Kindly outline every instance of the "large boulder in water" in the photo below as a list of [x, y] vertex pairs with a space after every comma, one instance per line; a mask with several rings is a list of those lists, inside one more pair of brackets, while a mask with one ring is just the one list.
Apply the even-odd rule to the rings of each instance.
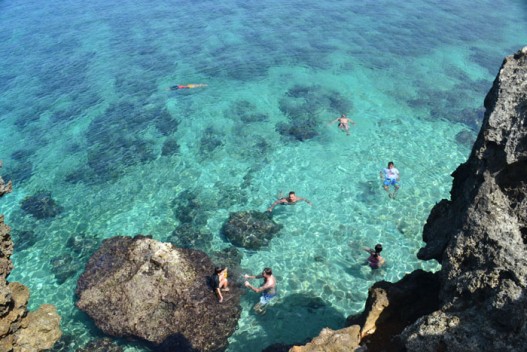
[[100, 248], [90, 259], [85, 271], [79, 279], [76, 292], [78, 296], [77, 306], [91, 317], [99, 328], [109, 335], [120, 337], [135, 337], [152, 343], [156, 351], [222, 351], [227, 345], [227, 339], [235, 330], [241, 310], [239, 302], [241, 288], [231, 286], [231, 291], [224, 294], [224, 301], [221, 305], [208, 285], [208, 277], [212, 273], [214, 265], [205, 253], [196, 250], [175, 248], [169, 243], [162, 243], [143, 236], [129, 237], [118, 236], [105, 240]]
[[243, 247], [249, 249], [258, 249], [267, 245], [274, 235], [280, 231], [283, 225], [275, 223], [268, 212], [264, 213], [253, 211], [241, 211], [239, 212], [230, 213], [229, 219], [224, 224], [222, 228], [222, 233], [230, 242], [236, 246]]

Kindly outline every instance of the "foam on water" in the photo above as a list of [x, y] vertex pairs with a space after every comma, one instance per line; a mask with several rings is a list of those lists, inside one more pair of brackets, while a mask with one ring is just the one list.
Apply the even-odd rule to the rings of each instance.
[[[434, 203], [449, 196], [452, 172], [467, 156], [482, 119], [482, 102], [503, 57], [524, 45], [519, 33], [526, 33], [525, 5], [520, 1], [483, 1], [476, 7], [469, 1], [352, 2], [348, 1], [266, 1], [264, 5], [245, 1], [194, 1], [124, 2], [116, 5], [95, 1], [82, 5], [52, 1], [42, 4], [30, 1], [0, 4], [0, 21], [7, 30], [0, 31], [0, 81], [3, 87], [0, 97], [0, 157], [4, 162], [3, 177], [15, 179], [15, 192], [3, 198], [0, 210], [14, 229], [13, 238], [23, 244], [22, 231], [33, 232], [34, 245], [14, 250], [12, 279], [30, 286], [32, 310], [43, 303], [55, 303], [62, 317], [62, 330], [75, 341], [69, 347], [72, 351], [99, 334], [89, 319], [74, 307], [76, 279], [99, 241], [117, 235], [151, 234], [157, 240], [167, 240], [179, 223], [174, 211], [174, 200], [188, 190], [198, 201], [204, 229], [213, 234], [212, 251], [230, 246], [219, 233], [230, 212], [242, 210], [266, 210], [278, 193], [292, 190], [314, 203], [275, 208], [274, 219], [285, 228], [261, 251], [243, 251], [242, 267], [253, 274], [270, 265], [278, 278], [280, 296], [264, 316], [255, 316], [250, 309], [259, 297], [251, 292], [242, 298], [243, 310], [238, 329], [230, 339], [229, 352], [259, 350], [274, 342], [295, 343], [315, 335], [324, 327], [342, 327], [345, 317], [362, 310], [368, 288], [377, 280], [395, 281], [414, 269], [438, 270], [437, 264], [419, 262], [415, 255], [421, 245], [422, 227]], [[65, 211], [53, 219], [37, 220], [20, 210], [20, 202], [40, 190], [48, 190]], [[401, 188], [395, 200], [389, 199], [380, 184], [379, 171], [392, 159], [402, 174]], [[387, 266], [374, 272], [362, 264], [367, 255], [361, 248], [383, 242]], [[345, 112], [355, 121], [349, 137], [328, 122]], [[167, 86], [187, 83], [208, 83], [207, 88], [168, 92]], [[306, 127], [316, 135], [299, 142], [296, 127]], [[121, 342], [128, 351], [142, 351], [144, 347]], [[67, 274], [57, 274], [56, 265], [63, 263]], [[86, 244], [72, 251], [71, 241]]]

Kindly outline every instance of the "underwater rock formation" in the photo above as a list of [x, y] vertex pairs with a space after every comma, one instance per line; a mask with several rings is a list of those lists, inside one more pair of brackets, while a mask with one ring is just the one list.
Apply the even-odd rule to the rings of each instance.
[[255, 211], [242, 211], [238, 212], [230, 213], [229, 218], [224, 224], [222, 228], [223, 235], [234, 245], [248, 249], [256, 250], [268, 244], [275, 234], [279, 232], [283, 226], [283, 225], [275, 223], [268, 212], [263, 213]]
[[34, 311], [28, 313], [27, 306], [30, 294], [27, 287], [17, 282], [6, 281], [13, 267], [10, 258], [13, 252], [13, 244], [10, 234], [10, 228], [4, 224], [4, 217], [0, 214], [0, 351], [6, 352], [41, 351], [50, 349], [61, 336], [60, 323], [60, 318], [54, 306], [45, 304]]
[[97, 339], [91, 341], [82, 348], [76, 350], [75, 352], [122, 352], [123, 350], [121, 347], [115, 344], [108, 338], [103, 338], [101, 339]]
[[206, 251], [210, 250], [213, 235], [205, 229], [198, 228], [189, 223], [181, 223], [172, 233], [170, 237], [169, 235], [168, 241], [178, 247], [183, 248], [200, 249], [198, 250]]
[[82, 270], [82, 264], [77, 257], [69, 253], [65, 253], [58, 256], [54, 257], [50, 260], [51, 267], [51, 271], [55, 277], [59, 285], [63, 284], [66, 280], [75, 275], [78, 271]]
[[62, 207], [58, 205], [52, 197], [50, 192], [46, 191], [40, 191], [32, 195], [27, 197], [23, 200], [21, 204], [21, 208], [26, 212], [30, 214], [34, 217], [38, 219], [42, 219], [54, 217], [59, 214], [63, 211]]
[[208, 278], [212, 273], [214, 266], [212, 262], [203, 252], [189, 249], [174, 248], [171, 244], [159, 242], [143, 236], [129, 237], [118, 236], [105, 240], [99, 249], [90, 259], [84, 272], [78, 280], [76, 292], [78, 296], [77, 306], [88, 314], [102, 331], [112, 336], [142, 339], [153, 344], [156, 351], [222, 351], [227, 345], [227, 339], [234, 331], [241, 312], [240, 301], [241, 288], [232, 285], [229, 292], [225, 294], [225, 301], [220, 305], [208, 284]]
[[281, 135], [293, 141], [305, 141], [314, 138], [319, 135], [319, 125], [322, 123], [315, 117], [325, 110], [338, 116], [343, 113], [348, 113], [352, 107], [352, 103], [337, 91], [333, 90], [328, 90], [316, 85], [309, 86], [297, 85], [288, 90], [279, 102], [279, 107], [281, 111], [288, 119], [287, 123], [283, 122], [279, 123], [275, 126], [276, 131]]
[[[423, 231], [423, 236], [426, 246], [419, 251], [418, 258], [425, 260], [436, 259], [443, 267], [436, 275], [438, 285], [427, 285], [429, 297], [438, 297], [438, 308], [418, 318], [407, 326], [392, 330], [383, 319], [384, 311], [388, 309], [380, 298], [379, 283], [373, 286], [364, 315], [373, 318], [363, 323], [363, 334], [375, 330], [374, 334], [364, 337], [362, 342], [373, 350], [434, 352], [439, 351], [459, 352], [474, 351], [524, 351], [527, 337], [527, 111], [527, 46], [517, 53], [506, 58], [485, 100], [486, 110], [482, 127], [468, 160], [455, 170], [450, 200], [442, 200], [432, 210]], [[419, 294], [415, 289], [403, 288], [417, 278], [415, 272], [397, 283], [387, 284], [384, 290], [405, 292], [405, 296]], [[412, 301], [404, 299], [402, 305], [390, 302], [390, 310], [402, 315]]]

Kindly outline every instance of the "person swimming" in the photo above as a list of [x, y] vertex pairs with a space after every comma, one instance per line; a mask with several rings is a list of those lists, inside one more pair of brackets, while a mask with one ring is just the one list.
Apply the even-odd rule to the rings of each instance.
[[276, 279], [273, 275], [272, 269], [267, 267], [263, 269], [262, 273], [259, 275], [251, 275], [245, 274], [244, 277], [246, 280], [251, 279], [264, 279], [263, 284], [258, 288], [254, 287], [247, 281], [243, 284], [248, 288], [257, 293], [262, 293], [260, 300], [253, 308], [256, 313], [260, 314], [264, 314], [267, 306], [273, 299], [277, 295], [276, 284]]
[[186, 85], [175, 85], [170, 87], [169, 89], [172, 90], [189, 89], [204, 87], [209, 86], [206, 84], [188, 84]]
[[377, 244], [373, 250], [370, 248], [364, 248], [364, 250], [368, 252], [370, 256], [367, 260], [368, 265], [373, 269], [377, 269], [381, 267], [385, 262], [384, 258], [381, 257], [380, 254], [382, 250], [383, 249], [381, 244]]
[[351, 119], [349, 118], [344, 114], [340, 114], [342, 115], [329, 123], [330, 125], [336, 122], [338, 122], [338, 128], [343, 131], [345, 131], [348, 136], [350, 135], [349, 130], [349, 123], [354, 124], [356, 123]]
[[296, 196], [295, 192], [291, 191], [288, 196], [289, 197], [281, 197], [282, 194], [280, 192], [280, 198], [273, 203], [268, 209], [269, 212], [273, 212], [272, 211], [276, 205], [280, 204], [285, 205], [291, 205], [297, 203], [295, 202], [303, 201], [307, 203], [311, 206], [313, 206], [311, 202], [305, 198], [299, 197]]
[[[392, 161], [390, 161], [387, 166], [387, 167], [380, 171], [380, 177], [383, 182], [383, 187], [388, 194], [390, 198], [395, 198], [396, 194], [400, 187], [399, 180], [400, 182], [400, 175], [398, 170]], [[390, 193], [390, 186], [394, 187], [393, 193]]]

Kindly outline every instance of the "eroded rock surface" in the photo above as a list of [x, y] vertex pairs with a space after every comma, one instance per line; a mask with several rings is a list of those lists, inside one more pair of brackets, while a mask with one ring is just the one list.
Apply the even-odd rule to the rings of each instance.
[[442, 306], [440, 310], [421, 319], [403, 332], [402, 338], [409, 351], [435, 351], [440, 348], [450, 351], [516, 351], [524, 350], [527, 337], [526, 319], [527, 315], [527, 98], [527, 46], [517, 53], [506, 58], [494, 83], [485, 100], [486, 111], [483, 125], [468, 161], [460, 166], [453, 174], [454, 178], [450, 201], [444, 200], [433, 209], [424, 230], [423, 236], [427, 245], [419, 253], [420, 259], [437, 259], [442, 263], [440, 297]]
[[[485, 100], [486, 111], [481, 130], [468, 160], [455, 171], [450, 200], [442, 200], [433, 208], [423, 231], [423, 236], [426, 246], [419, 251], [418, 258], [425, 260], [435, 259], [443, 265], [441, 271], [435, 274], [428, 284], [421, 282], [415, 272], [395, 284], [377, 283], [371, 288], [365, 311], [360, 317], [350, 319], [349, 323], [361, 324], [362, 343], [374, 351], [464, 352], [469, 351], [525, 351], [527, 336], [527, 94], [527, 46], [515, 54], [506, 58], [494, 83]], [[415, 300], [420, 295], [428, 295], [430, 302]], [[398, 292], [394, 299], [390, 299], [390, 292]], [[408, 309], [415, 309], [408, 320]], [[411, 288], [411, 282], [419, 286]]]
[[[49, 349], [61, 338], [60, 319], [54, 306], [45, 304], [34, 311], [28, 313], [27, 306], [30, 295], [29, 289], [20, 283], [6, 281], [13, 267], [10, 258], [13, 252], [13, 242], [10, 235], [10, 227], [4, 224], [4, 216], [0, 214], [0, 352], [36, 352]], [[5, 194], [6, 188], [0, 190], [0, 198]], [[4, 186], [0, 176], [0, 189]]]
[[205, 253], [196, 250], [175, 248], [169, 243], [162, 243], [143, 236], [129, 237], [118, 236], [104, 241], [101, 247], [90, 259], [85, 271], [79, 279], [77, 286], [77, 306], [91, 317], [99, 328], [109, 335], [123, 337], [135, 337], [152, 343], [157, 351], [222, 351], [227, 345], [227, 338], [234, 332], [241, 310], [239, 303], [241, 290], [233, 285], [224, 295], [225, 302], [219, 304], [208, 284], [208, 278], [212, 273], [214, 265]]

